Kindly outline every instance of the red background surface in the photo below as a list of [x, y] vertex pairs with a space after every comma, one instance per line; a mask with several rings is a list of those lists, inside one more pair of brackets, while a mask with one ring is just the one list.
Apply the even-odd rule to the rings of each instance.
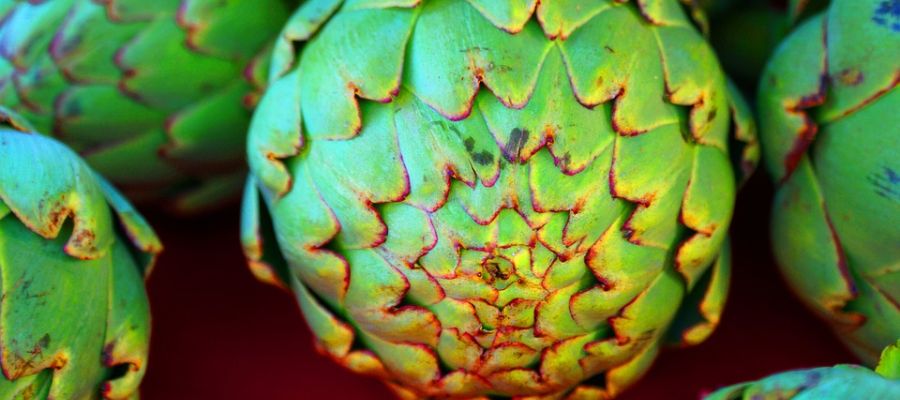
[[[375, 399], [393, 399], [389, 392], [374, 379], [353, 375], [314, 351], [310, 334], [290, 294], [255, 281], [244, 265], [238, 238], [238, 209], [234, 207], [214, 214], [186, 221], [160, 215], [150, 217], [167, 247], [148, 284], [154, 319], [149, 369], [143, 387], [144, 400], [201, 399]], [[721, 325], [709, 340], [694, 348], [665, 350], [645, 378], [620, 398], [625, 399], [696, 399], [701, 392], [787, 369], [828, 365], [855, 361], [820, 320], [811, 315], [788, 292], [776, 270], [768, 240], [768, 225], [771, 190], [763, 173], [758, 173], [740, 195], [732, 230], [734, 256], [731, 293]]]

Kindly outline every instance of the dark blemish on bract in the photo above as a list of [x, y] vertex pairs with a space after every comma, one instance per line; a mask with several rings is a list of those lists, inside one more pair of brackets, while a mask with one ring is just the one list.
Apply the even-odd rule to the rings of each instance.
[[471, 153], [473, 161], [483, 166], [490, 165], [493, 161], [493, 156], [490, 152], [486, 151], [475, 153]]
[[821, 379], [821, 374], [815, 371], [811, 371], [806, 374], [805, 375], [803, 383], [799, 389], [802, 390], [808, 389], [814, 387], [820, 383]]
[[442, 130], [446, 131], [450, 131], [456, 134], [461, 137], [464, 135], [462, 133], [456, 125], [447, 121], [441, 120], [435, 120], [429, 122], [428, 126], [439, 126]]
[[83, 110], [79, 101], [70, 101], [66, 103], [65, 110], [65, 114], [68, 116], [78, 116], [82, 114]]
[[51, 336], [50, 338], [49, 332], [48, 334], [44, 334], [39, 341], [38, 340], [37, 346], [41, 348], [46, 348], [50, 345], [51, 341]]
[[504, 150], [510, 160], [516, 160], [520, 158], [520, 154], [522, 150], [527, 142], [529, 135], [529, 133], [527, 129], [514, 128], [510, 133], [510, 137], [509, 141], [505, 147]]
[[18, 394], [23, 400], [32, 400], [36, 398], [37, 384], [38, 383], [31, 383], [30, 385]]
[[490, 275], [490, 276], [494, 278], [505, 279], [508, 277], [500, 268], [498, 264], [494, 262], [490, 262], [485, 265], [485, 268]]
[[88, 245], [96, 240], [96, 234], [92, 230], [88, 229], [78, 231], [75, 235], [75, 241], [79, 246]]
[[58, 57], [70, 54], [76, 50], [83, 43], [83, 35], [77, 34], [67, 38], [63, 35], [57, 35], [50, 44], [50, 48], [51, 52], [54, 56]]
[[473, 161], [480, 165], [484, 166], [493, 163], [493, 155], [488, 151], [474, 152], [474, 139], [470, 137], [464, 140], [464, 145], [467, 151], [471, 156]]
[[[497, 65], [496, 68], [497, 72], [502, 73], [506, 73], [512, 70], [513, 69], [511, 66], [507, 65]], [[491, 65], [493, 66], [493, 62]]]
[[900, 33], [900, 0], [883, 0], [877, 4], [872, 19], [877, 25], [883, 26], [895, 32]]
[[899, 174], [891, 168], [889, 167], [884, 167], [885, 175], [888, 179], [889, 181], [892, 185], [896, 185], [900, 184], [900, 174]]
[[459, 136], [460, 136], [464, 135], [462, 133], [456, 125], [451, 123], [447, 123], [449, 124], [445, 125], [447, 128]]
[[614, 49], [607, 45], [605, 45], [604, 48], [606, 51], [612, 54], [616, 54], [615, 53]]
[[460, 52], [465, 53], [473, 52], [490, 51], [491, 49], [487, 47], [477, 46], [472, 46], [474, 47], [464, 48], [466, 49], [461, 49]]
[[560, 161], [560, 167], [567, 170], [571, 162], [571, 157], [570, 152], [567, 151], [563, 156]]
[[867, 181], [871, 184], [875, 193], [882, 198], [900, 203], [900, 173], [890, 167], [884, 166], [881, 171], [873, 172], [866, 177]]
[[710, 122], [714, 120], [717, 115], [717, 110], [718, 109], [714, 108], [710, 110], [707, 116], [707, 122]]

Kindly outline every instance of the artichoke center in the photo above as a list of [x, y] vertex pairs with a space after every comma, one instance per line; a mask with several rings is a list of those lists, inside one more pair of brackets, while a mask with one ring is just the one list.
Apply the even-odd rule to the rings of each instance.
[[504, 256], [496, 254], [482, 262], [482, 269], [481, 278], [487, 283], [499, 290], [504, 289], [518, 279], [516, 272], [514, 263]]

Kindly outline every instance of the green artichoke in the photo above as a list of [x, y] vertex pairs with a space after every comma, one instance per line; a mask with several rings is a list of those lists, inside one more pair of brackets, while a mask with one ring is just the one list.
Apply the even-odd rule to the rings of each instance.
[[805, 22], [782, 43], [767, 66], [760, 85], [759, 108], [764, 159], [778, 185], [773, 214], [773, 239], [775, 255], [789, 284], [812, 309], [831, 323], [844, 341], [868, 364], [874, 364], [880, 350], [900, 338], [900, 181], [900, 11], [900, 2], [875, 0], [834, 1], [827, 11]]
[[276, 45], [268, 89], [251, 124], [247, 147], [252, 173], [245, 195], [242, 241], [252, 270], [261, 278], [293, 289], [320, 350], [351, 370], [381, 377], [403, 398], [486, 397], [591, 399], [616, 395], [642, 375], [666, 340], [690, 345], [704, 340], [718, 323], [729, 281], [727, 234], [738, 177], [752, 170], [757, 149], [746, 107], [734, 97], [711, 50], [677, 0], [565, 2], [452, 0], [406, 1], [361, 0], [307, 2], [293, 15]]
[[121, 399], [137, 397], [137, 389], [146, 369], [150, 317], [143, 279], [162, 247], [152, 230], [142, 218], [113, 187], [97, 175], [73, 152], [57, 141], [35, 133], [24, 120], [0, 108], [0, 271], [0, 399]]
[[245, 136], [251, 113], [263, 83], [271, 43], [289, 14], [291, 0], [0, 0], [0, 103], [28, 118], [39, 131], [56, 136], [84, 157], [92, 167], [122, 189], [128, 197], [142, 201], [161, 201], [178, 211], [191, 212], [239, 194], [246, 175], [244, 158]]
[[790, 399], [827, 400], [850, 400], [863, 398], [874, 400], [894, 400], [900, 398], [900, 346], [899, 342], [883, 350], [880, 363], [875, 371], [855, 365], [845, 365], [784, 372], [767, 377], [759, 381], [742, 383], [721, 389], [706, 397], [705, 400], [786, 400]]

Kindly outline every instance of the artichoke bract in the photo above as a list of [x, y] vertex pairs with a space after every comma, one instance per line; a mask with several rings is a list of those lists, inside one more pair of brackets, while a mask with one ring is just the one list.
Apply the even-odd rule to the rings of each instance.
[[111, 185], [98, 176], [74, 153], [56, 140], [35, 133], [24, 119], [0, 108], [0, 277], [0, 399], [114, 399], [137, 398], [137, 389], [146, 369], [150, 324], [148, 302], [143, 279], [161, 248], [160, 242], [145, 221]]
[[827, 320], [854, 352], [870, 365], [874, 363], [880, 350], [900, 338], [900, 245], [900, 88], [900, 15], [884, 1], [834, 1], [826, 11], [802, 24], [779, 46], [763, 74], [759, 94], [760, 129], [764, 158], [778, 186], [774, 204], [772, 234], [775, 255], [790, 286], [814, 311]]
[[736, 400], [741, 399], [752, 400], [777, 400], [800, 399], [819, 400], [823, 399], [836, 400], [850, 400], [863, 398], [874, 400], [891, 400], [900, 398], [900, 348], [898, 343], [887, 348], [882, 352], [881, 359], [875, 371], [860, 366], [843, 364], [838, 366], [789, 371], [773, 375], [754, 382], [747, 382], [720, 389], [706, 397], [705, 400]]
[[242, 241], [252, 270], [261, 278], [293, 289], [320, 350], [351, 370], [383, 378], [402, 398], [441, 397], [596, 398], [614, 395], [643, 375], [664, 342], [700, 343], [718, 323], [729, 281], [727, 234], [738, 178], [752, 169], [757, 149], [746, 107], [733, 95], [713, 54], [677, 0], [640, 2], [434, 1], [358, 1], [309, 1], [293, 15], [275, 46], [269, 85], [251, 124], [247, 150], [252, 173], [245, 195]]
[[291, 0], [30, 0], [0, 0], [0, 103], [28, 118], [40, 132], [57, 137], [83, 156], [91, 166], [135, 200], [160, 202], [177, 211], [192, 212], [238, 196], [245, 177], [244, 146], [251, 110], [262, 88], [271, 44], [289, 14]]

